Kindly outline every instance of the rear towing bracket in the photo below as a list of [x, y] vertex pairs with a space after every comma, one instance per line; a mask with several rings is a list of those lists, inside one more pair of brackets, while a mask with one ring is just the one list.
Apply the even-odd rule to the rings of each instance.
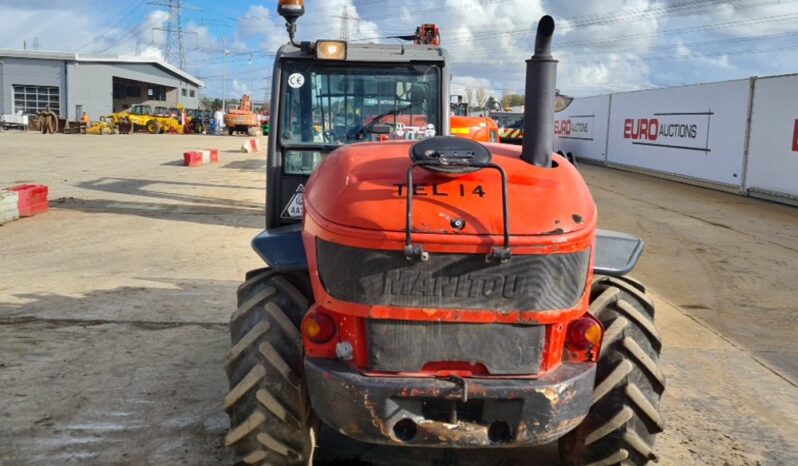
[[365, 376], [343, 361], [305, 358], [305, 370], [309, 395], [316, 412], [324, 422], [344, 434], [362, 441], [376, 444], [468, 448], [532, 446], [545, 444], [557, 439], [577, 426], [587, 414], [591, 405], [595, 371], [595, 364], [565, 364], [540, 379], [530, 379], [401, 377], [395, 376], [383, 377]]

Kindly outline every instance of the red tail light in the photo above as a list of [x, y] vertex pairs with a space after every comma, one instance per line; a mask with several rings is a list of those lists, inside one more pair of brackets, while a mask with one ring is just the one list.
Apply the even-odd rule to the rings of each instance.
[[336, 333], [336, 323], [329, 315], [316, 311], [311, 311], [304, 317], [301, 328], [302, 335], [313, 343], [318, 344], [323, 344], [330, 341]]
[[603, 337], [603, 329], [600, 323], [595, 319], [584, 317], [571, 322], [568, 328], [567, 335], [567, 345], [571, 350], [580, 351], [584, 351], [599, 348]]

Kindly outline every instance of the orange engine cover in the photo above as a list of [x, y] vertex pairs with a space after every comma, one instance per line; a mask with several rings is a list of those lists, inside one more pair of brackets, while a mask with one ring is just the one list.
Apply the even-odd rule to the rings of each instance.
[[[543, 324], [562, 322], [586, 311], [587, 294], [582, 287], [580, 302], [549, 309], [528, 309], [523, 302], [508, 300], [504, 308], [459, 308], [458, 299], [436, 301], [426, 293], [445, 294], [444, 284], [433, 281], [417, 292], [421, 304], [412, 306], [380, 302], [357, 302], [333, 296], [325, 287], [318, 269], [317, 245], [322, 243], [376, 251], [403, 251], [405, 245], [407, 178], [412, 142], [394, 142], [354, 144], [338, 149], [329, 155], [308, 181], [305, 194], [305, 219], [303, 235], [317, 303], [336, 312], [357, 317], [472, 322], [533, 322]], [[507, 172], [508, 189], [510, 244], [514, 261], [517, 256], [587, 254], [589, 266], [582, 278], [587, 282], [592, 268], [597, 216], [596, 206], [584, 181], [576, 169], [563, 158], [554, 154], [554, 168], [536, 167], [520, 159], [520, 147], [501, 144], [486, 144], [495, 162]], [[503, 246], [503, 223], [501, 177], [496, 170], [484, 169], [461, 176], [442, 175], [418, 167], [414, 169], [413, 204], [413, 242], [431, 254], [487, 254], [495, 247]], [[356, 263], [354, 256], [335, 270], [343, 280], [351, 280], [353, 287], [364, 286], [354, 274], [368, 264]], [[486, 285], [471, 293], [493, 293]]]

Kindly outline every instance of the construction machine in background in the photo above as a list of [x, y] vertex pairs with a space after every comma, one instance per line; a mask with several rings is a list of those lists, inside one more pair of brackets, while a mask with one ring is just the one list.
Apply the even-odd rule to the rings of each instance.
[[115, 124], [117, 119], [123, 124], [126, 122], [129, 126], [130, 133], [134, 132], [138, 129], [143, 129], [152, 134], [158, 134], [161, 132], [163, 119], [155, 116], [150, 105], [133, 105], [128, 112], [115, 113], [111, 115]]
[[[279, 0], [278, 11], [286, 19], [290, 42], [276, 52], [271, 103], [273, 134], [268, 143], [266, 229], [253, 240], [253, 247], [269, 266], [249, 272], [238, 291], [238, 308], [230, 318], [231, 348], [224, 364], [231, 388], [223, 402], [231, 423], [225, 439], [240, 464], [308, 466], [313, 462], [316, 435], [324, 426], [363, 442], [408, 447], [509, 448], [558, 442], [565, 465], [641, 466], [658, 459], [653, 442], [663, 426], [658, 403], [665, 387], [658, 359], [663, 344], [654, 322], [654, 306], [643, 285], [627, 277], [642, 252], [642, 241], [629, 235], [597, 230], [597, 208], [583, 177], [564, 158], [552, 153], [557, 61], [550, 54], [555, 21], [545, 15], [538, 26], [534, 57], [527, 61], [523, 146], [485, 143], [449, 136], [449, 63], [440, 46], [348, 43], [340, 41], [295, 42], [296, 21], [304, 12], [303, 0]], [[399, 118], [414, 125], [424, 122], [427, 132], [408, 134]]]
[[238, 133], [253, 136], [260, 133], [260, 123], [257, 114], [253, 112], [250, 96], [245, 94], [242, 98], [240, 104], [237, 109], [231, 109], [225, 113], [224, 119], [224, 123], [230, 135]]
[[[523, 127], [524, 129], [524, 112], [513, 112], [508, 109], [504, 111], [492, 111], [490, 115], [497, 123], [499, 127], [499, 132], [502, 142], [510, 144], [522, 145], [524, 136]], [[554, 104], [554, 112], [560, 112], [565, 110], [573, 101], [572, 97], [562, 94], [557, 89]], [[573, 161], [569, 155], [569, 161]]]
[[210, 125], [212, 117], [212, 112], [208, 110], [194, 109], [196, 110], [188, 110], [189, 121], [191, 132], [195, 134], [206, 134], [210, 129]]
[[475, 116], [469, 116], [469, 104], [463, 100], [463, 96], [459, 95], [452, 95], [450, 102], [450, 108], [451, 114], [450, 121], [451, 125], [450, 134], [456, 136], [483, 142], [501, 142], [499, 135], [499, 128], [496, 122], [492, 118]]
[[[179, 119], [172, 116], [172, 112], [166, 107], [157, 107], [155, 112], [150, 105], [138, 104], [140, 105], [134, 105], [127, 111], [115, 113], [101, 117], [101, 121], [110, 125], [122, 133], [131, 133], [136, 131], [142, 129], [151, 134], [158, 134], [163, 132], [177, 134], [183, 134], [185, 127]], [[178, 111], [182, 112], [183, 108], [179, 108]]]
[[464, 101], [464, 97], [461, 95], [451, 95], [450, 98], [450, 114], [453, 116], [469, 116], [469, 103]]
[[499, 111], [499, 112], [490, 112], [491, 117], [495, 120], [499, 128], [499, 135], [503, 143], [518, 145], [524, 144], [523, 143], [524, 114], [519, 112], [509, 112]]
[[450, 122], [451, 126], [450, 133], [451, 135], [482, 142], [501, 142], [499, 128], [497, 124], [492, 118], [486, 117], [450, 116]]

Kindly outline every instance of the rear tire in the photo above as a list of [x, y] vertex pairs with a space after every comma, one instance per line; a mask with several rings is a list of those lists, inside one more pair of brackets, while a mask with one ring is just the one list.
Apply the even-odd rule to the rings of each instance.
[[239, 465], [302, 466], [311, 465], [318, 422], [309, 405], [303, 371], [303, 347], [299, 329], [302, 319], [310, 304], [309, 277], [295, 274], [283, 274], [267, 269], [258, 269], [247, 274], [247, 280], [238, 288], [238, 310], [231, 315], [230, 329], [232, 345], [225, 364], [230, 390], [224, 401], [224, 406], [230, 418], [230, 429], [224, 443], [234, 449], [236, 461]]
[[593, 394], [593, 405], [588, 415], [579, 426], [560, 440], [560, 453], [565, 464], [569, 466], [642, 466], [658, 459], [654, 446], [655, 437], [664, 427], [659, 408], [660, 399], [665, 387], [664, 378], [659, 367], [659, 358], [662, 342], [654, 323], [654, 306], [641, 284], [630, 279], [596, 276], [591, 291], [590, 312], [600, 320], [606, 329], [597, 368], [596, 383]]

